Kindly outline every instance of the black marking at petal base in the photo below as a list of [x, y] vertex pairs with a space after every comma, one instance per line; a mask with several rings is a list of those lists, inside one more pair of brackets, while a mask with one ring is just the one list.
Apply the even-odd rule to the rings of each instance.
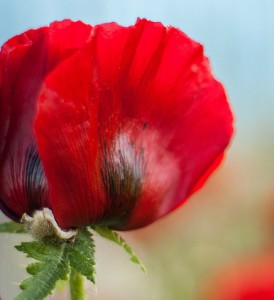
[[32, 145], [32, 146], [28, 148], [26, 152], [25, 163], [25, 184], [24, 182], [26, 195], [29, 204], [29, 208], [32, 210], [40, 209], [47, 203], [43, 203], [48, 200], [49, 196], [48, 185], [45, 176], [44, 170], [38, 153], [36, 147], [36, 145]]
[[145, 174], [146, 164], [144, 156], [144, 149], [140, 148], [138, 149], [134, 143], [129, 144], [126, 140], [125, 144], [121, 139], [118, 144], [119, 145], [108, 147], [104, 142], [101, 165], [101, 174], [106, 196], [106, 208], [103, 220], [104, 225], [122, 225], [127, 219], [133, 210], [138, 200], [141, 196], [143, 187], [143, 182]]
[[143, 128], [142, 129], [143, 131], [147, 128], [148, 124], [149, 123], [145, 122], [143, 124]]

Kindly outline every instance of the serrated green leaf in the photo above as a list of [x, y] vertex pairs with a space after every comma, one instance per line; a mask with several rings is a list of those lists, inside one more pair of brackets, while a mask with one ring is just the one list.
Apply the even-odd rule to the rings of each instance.
[[92, 227], [99, 235], [111, 241], [112, 241], [122, 247], [130, 256], [132, 262], [139, 265], [143, 272], [146, 272], [146, 269], [142, 263], [138, 258], [130, 246], [126, 244], [126, 243], [122, 237], [116, 232], [110, 229], [106, 226], [95, 226], [93, 227]]
[[20, 251], [26, 253], [28, 257], [36, 259], [37, 261], [28, 265], [27, 268], [27, 272], [32, 276], [23, 281], [20, 286], [23, 291], [14, 300], [39, 300], [44, 299], [47, 295], [51, 293], [56, 286], [57, 281], [63, 280], [67, 280], [69, 274], [72, 269], [82, 275], [83, 275], [93, 282], [95, 282], [94, 277], [95, 272], [94, 249], [94, 244], [91, 233], [85, 227], [78, 232], [74, 243], [52, 244], [43, 244], [45, 243], [35, 241], [31, 242], [24, 242], [15, 248]]
[[23, 224], [18, 223], [11, 221], [12, 222], [7, 222], [0, 224], [0, 232], [3, 233], [27, 233], [25, 229]]
[[70, 271], [68, 262], [66, 259], [65, 254], [66, 244], [58, 245], [47, 245], [37, 242], [24, 242], [20, 245], [15, 247], [20, 251], [26, 253], [28, 257], [34, 258], [40, 261], [35, 263], [30, 264], [27, 268], [28, 273], [35, 275], [23, 281], [20, 286], [23, 291], [14, 299], [16, 300], [27, 300], [38, 299], [36, 300], [44, 299], [47, 295], [51, 293], [55, 286], [56, 282], [60, 279], [66, 279], [69, 272]]
[[33, 263], [29, 264], [26, 268], [27, 272], [31, 275], [35, 275], [43, 270], [44, 265], [38, 262]]
[[95, 284], [95, 272], [94, 247], [94, 243], [92, 238], [92, 234], [86, 228], [82, 228], [77, 235], [76, 240], [74, 244], [68, 244], [66, 248], [66, 253], [71, 267], [81, 274], [87, 277], [91, 281]]

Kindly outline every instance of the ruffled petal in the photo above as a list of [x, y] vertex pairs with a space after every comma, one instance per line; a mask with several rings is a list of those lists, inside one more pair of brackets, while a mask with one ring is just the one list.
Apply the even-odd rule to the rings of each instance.
[[[127, 114], [146, 123], [148, 128], [157, 133], [163, 154], [156, 149], [148, 154], [148, 164], [151, 163], [151, 171], [144, 185], [143, 196], [137, 204], [126, 226], [127, 229], [144, 226], [165, 215], [180, 205], [196, 190], [200, 187], [220, 163], [225, 149], [228, 144], [232, 134], [232, 115], [222, 85], [214, 79], [207, 59], [204, 55], [202, 46], [190, 39], [179, 30], [169, 27], [158, 46], [156, 51], [150, 53], [150, 63], [147, 67], [136, 69], [142, 64], [145, 50], [138, 45], [140, 50], [136, 49], [135, 55], [132, 61], [127, 83], [127, 87], [130, 92], [132, 105], [127, 107]], [[145, 31], [152, 27], [156, 28], [154, 24], [140, 21], [138, 25], [145, 27]], [[170, 162], [166, 163], [162, 158], [170, 157]], [[165, 175], [164, 182], [159, 186], [164, 173]], [[162, 165], [161, 172], [156, 170]]]
[[[100, 151], [107, 148], [117, 131], [117, 125], [120, 121], [119, 114], [119, 98], [111, 100], [107, 103], [101, 102], [101, 96], [107, 97], [112, 94], [111, 86], [101, 88], [95, 52], [97, 45], [96, 38], [108, 41], [108, 35], [101, 31], [102, 27], [98, 26], [93, 30], [92, 39], [86, 47], [59, 66], [46, 79], [39, 99], [37, 116], [35, 127], [38, 146], [50, 187], [53, 212], [59, 225], [64, 228], [77, 227], [104, 220], [108, 221], [111, 217], [108, 212], [114, 207], [109, 205], [103, 183]], [[119, 41], [108, 53], [116, 59], [115, 53], [121, 56], [121, 45], [128, 35], [128, 31], [113, 23], [102, 26], [113, 30], [109, 33]], [[109, 65], [110, 72], [117, 72], [119, 66]], [[118, 203], [119, 209], [122, 205]], [[105, 51], [110, 49], [106, 47]]]
[[41, 161], [36, 148], [36, 143], [33, 131], [33, 122], [36, 112], [37, 96], [40, 90], [44, 77], [62, 61], [71, 55], [77, 50], [88, 40], [92, 27], [83, 23], [66, 20], [61, 22], [54, 22], [50, 26], [28, 31], [9, 40], [2, 46], [0, 56], [0, 156], [0, 204], [3, 211], [12, 218], [18, 220], [24, 212], [31, 214], [33, 210], [43, 207], [50, 207], [48, 187]]
[[190, 39], [179, 30], [172, 27], [165, 27], [160, 23], [138, 20], [135, 26], [123, 27], [113, 23], [95, 26], [89, 43], [70, 59], [61, 64], [47, 77], [38, 102], [38, 112], [35, 126], [39, 152], [45, 169], [51, 192], [53, 211], [60, 227], [75, 227], [95, 223], [103, 223], [117, 229], [132, 229], [144, 226], [162, 217], [183, 203], [194, 191], [200, 187], [221, 161], [224, 151], [232, 135], [232, 116], [222, 85], [213, 78], [208, 61], [204, 56], [202, 46]]

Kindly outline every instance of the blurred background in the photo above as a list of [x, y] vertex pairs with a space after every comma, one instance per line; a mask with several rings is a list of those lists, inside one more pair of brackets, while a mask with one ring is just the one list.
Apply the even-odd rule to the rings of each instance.
[[[274, 2], [270, 0], [150, 0], [95, 0], [0, 0], [0, 44], [4, 43], [7, 39], [28, 29], [48, 24], [53, 21], [68, 18], [94, 24], [111, 21], [115, 21], [123, 25], [132, 25], [138, 17], [143, 17], [177, 27], [205, 46], [206, 55], [210, 58], [214, 73], [218, 79], [224, 83], [236, 118], [235, 124], [236, 134], [222, 166], [208, 181], [204, 187], [187, 201], [181, 208], [167, 217], [144, 229], [122, 234], [145, 264], [148, 270], [147, 274], [143, 274], [128, 258], [120, 248], [96, 237], [97, 286], [88, 285], [89, 299], [136, 300], [200, 300], [208, 280], [224, 266], [240, 261], [247, 257], [261, 257], [273, 251], [274, 237], [274, 35]], [[0, 235], [0, 294], [3, 300], [12, 300], [19, 290], [18, 283], [27, 276], [24, 270], [27, 260], [15, 250], [13, 246], [20, 242], [23, 236], [7, 235]], [[65, 292], [50, 297], [50, 299], [68, 299]], [[2, 214], [1, 221], [7, 220]]]

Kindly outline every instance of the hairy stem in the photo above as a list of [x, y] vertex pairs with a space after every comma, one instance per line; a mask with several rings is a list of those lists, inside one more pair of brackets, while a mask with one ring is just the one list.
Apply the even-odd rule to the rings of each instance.
[[69, 282], [70, 286], [70, 292], [71, 300], [84, 300], [86, 299], [85, 294], [84, 283], [84, 279], [82, 275], [77, 272], [74, 268], [71, 268], [70, 278]]

